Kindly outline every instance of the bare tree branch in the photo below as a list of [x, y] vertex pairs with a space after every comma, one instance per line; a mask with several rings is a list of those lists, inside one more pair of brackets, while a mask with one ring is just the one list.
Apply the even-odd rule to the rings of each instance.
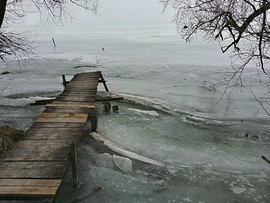
[[45, 23], [51, 21], [57, 24], [58, 22], [63, 23], [63, 19], [70, 18], [70, 13], [67, 11], [68, 5], [73, 4], [77, 6], [90, 11], [96, 13], [99, 6], [99, 0], [8, 0], [0, 0], [0, 55], [0, 59], [4, 60], [8, 56], [12, 56], [16, 57], [22, 55], [27, 55], [31, 53], [31, 48], [28, 40], [22, 36], [14, 33], [10, 33], [4, 32], [6, 27], [10, 27], [15, 23], [22, 22], [24, 17], [32, 13], [36, 13], [40, 14], [41, 21], [45, 19]]
[[21, 35], [19, 35], [15, 33], [5, 33], [1, 32], [0, 35], [0, 59], [4, 61], [4, 60], [7, 56], [11, 56], [16, 58], [20, 58], [24, 56], [27, 56], [32, 53], [32, 50], [30, 44], [31, 44], [27, 39], [27, 38]]
[[175, 12], [175, 21], [183, 38], [190, 40], [197, 35], [200, 34], [204, 35], [207, 39], [220, 40], [222, 53], [224, 53], [233, 48], [232, 51], [236, 51], [239, 57], [244, 52], [248, 52], [242, 44], [256, 44], [256, 49], [250, 50], [249, 52], [255, 54], [251, 61], [258, 60], [261, 69], [265, 75], [268, 71], [269, 67], [266, 67], [266, 61], [269, 57], [267, 55], [270, 44], [270, 22], [266, 19], [269, 15], [270, 3], [268, 0], [180, 0], [159, 0], [163, 4], [165, 9], [170, 6], [174, 8]]
[[0, 3], [0, 29], [1, 27], [3, 22], [6, 9], [6, 6], [7, 0], [1, 0]]
[[269, 113], [263, 104], [256, 96], [251, 87], [249, 90], [253, 96], [263, 109], [266, 113], [269, 117], [270, 115], [270, 111]]

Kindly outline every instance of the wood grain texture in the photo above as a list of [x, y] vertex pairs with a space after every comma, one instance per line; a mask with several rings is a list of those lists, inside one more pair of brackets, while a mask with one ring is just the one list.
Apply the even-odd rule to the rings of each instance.
[[57, 146], [42, 146], [36, 145], [38, 146], [21, 146], [15, 147], [8, 151], [3, 158], [3, 161], [9, 161], [7, 162], [14, 161], [29, 161], [27, 162], [36, 161], [46, 161], [51, 162], [56, 161], [67, 161], [68, 159], [69, 148], [70, 146], [69, 145]]
[[70, 107], [74, 107], [89, 108], [89, 109], [91, 108], [95, 108], [95, 105], [94, 104], [78, 103], [73, 102], [75, 103], [62, 102], [56, 103], [58, 102], [53, 102], [55, 103], [47, 104], [46, 107], [54, 106], [55, 107], [63, 107], [67, 108]]
[[0, 189], [2, 185], [1, 183], [1, 179], [12, 179], [16, 178], [25, 179], [40, 179], [44, 180], [49, 179], [61, 179], [63, 175], [64, 172], [65, 174], [66, 167], [68, 163], [67, 161], [63, 162], [22, 162], [19, 161], [15, 162], [0, 162], [0, 171], [1, 169], [0, 178]]
[[[65, 122], [59, 123], [53, 123], [47, 122], [49, 123], [35, 123], [30, 127], [33, 128], [71, 128], [70, 130], [72, 130], [72, 128], [77, 128], [80, 129], [84, 128], [85, 124], [79, 123], [63, 123]], [[69, 129], [67, 129], [68, 132]]]
[[5, 186], [43, 186], [56, 187], [60, 185], [62, 180], [60, 179], [0, 179], [0, 185]]
[[56, 113], [52, 112], [54, 113], [43, 113], [39, 116], [41, 117], [46, 118], [87, 118], [88, 116], [88, 114], [82, 113]]
[[60, 123], [64, 122], [79, 123], [85, 123], [87, 119], [88, 118], [47, 118], [41, 117], [37, 119], [36, 122], [49, 122], [56, 123], [60, 122]]
[[0, 195], [11, 196], [51, 196], [53, 197], [56, 193], [58, 189], [58, 187], [48, 186], [38, 186], [40, 187], [32, 186], [2, 186], [0, 191]]

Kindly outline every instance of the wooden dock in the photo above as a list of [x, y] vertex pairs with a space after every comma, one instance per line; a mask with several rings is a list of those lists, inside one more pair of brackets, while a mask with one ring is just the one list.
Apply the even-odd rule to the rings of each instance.
[[68, 83], [63, 76], [63, 81], [65, 88], [63, 92], [52, 102], [46, 105], [46, 109], [21, 139], [15, 144], [13, 148], [8, 151], [0, 161], [0, 202], [52, 202], [60, 186], [69, 162], [70, 145], [79, 141], [83, 134], [86, 122], [91, 122], [92, 129], [95, 130], [96, 126], [96, 120], [95, 105], [94, 105], [98, 83], [103, 81], [106, 90], [108, 90], [103, 78], [101, 72], [92, 72], [90, 73], [84, 73], [76, 74]]

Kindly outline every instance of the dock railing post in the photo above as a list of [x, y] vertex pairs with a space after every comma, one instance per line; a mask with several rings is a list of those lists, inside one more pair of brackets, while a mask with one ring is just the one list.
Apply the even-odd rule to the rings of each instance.
[[108, 91], [109, 93], [109, 90], [106, 84], [106, 83], [105, 79], [104, 79], [102, 74], [100, 72], [100, 82], [102, 82], [107, 93]]
[[77, 144], [73, 142], [72, 142], [70, 146], [70, 155], [71, 161], [72, 171], [73, 187], [77, 187], [78, 185], [78, 178], [77, 163]]

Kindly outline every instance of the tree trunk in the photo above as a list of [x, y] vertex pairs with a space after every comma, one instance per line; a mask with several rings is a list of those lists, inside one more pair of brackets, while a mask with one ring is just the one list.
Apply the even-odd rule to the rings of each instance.
[[0, 29], [1, 27], [3, 22], [6, 9], [6, 6], [7, 0], [0, 0]]

